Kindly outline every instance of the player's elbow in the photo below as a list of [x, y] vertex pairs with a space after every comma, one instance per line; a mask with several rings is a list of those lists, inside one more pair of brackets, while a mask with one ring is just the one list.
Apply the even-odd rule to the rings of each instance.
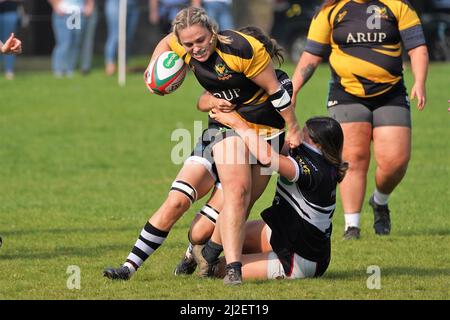
[[204, 112], [208, 112], [211, 110], [207, 109], [209, 108], [200, 103], [200, 100], [197, 104], [197, 109], [200, 111]]
[[413, 59], [415, 57], [422, 57], [427, 59], [425, 60], [428, 60], [429, 55], [427, 47], [425, 45], [421, 45], [421, 46], [416, 47], [408, 51], [408, 55]]

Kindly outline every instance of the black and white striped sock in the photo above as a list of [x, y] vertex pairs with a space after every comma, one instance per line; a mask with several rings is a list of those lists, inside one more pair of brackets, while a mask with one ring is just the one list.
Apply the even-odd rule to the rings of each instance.
[[219, 214], [219, 211], [218, 211], [214, 208], [208, 204], [207, 204], [198, 212], [202, 215], [206, 217], [215, 225]]
[[162, 231], [156, 228], [147, 222], [142, 231], [132, 250], [128, 256], [124, 265], [128, 267], [132, 272], [136, 271], [153, 252], [159, 248], [166, 238], [169, 232]]

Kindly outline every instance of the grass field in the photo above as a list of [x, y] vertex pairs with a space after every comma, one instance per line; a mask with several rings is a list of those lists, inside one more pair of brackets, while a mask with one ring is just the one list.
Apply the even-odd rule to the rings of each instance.
[[[21, 73], [13, 83], [0, 79], [1, 96], [0, 113], [0, 233], [4, 241], [0, 254], [0, 300], [13, 299], [296, 299], [450, 299], [450, 163], [450, 117], [447, 102], [450, 97], [450, 64], [436, 64], [431, 66], [428, 83], [428, 106], [422, 113], [413, 108], [413, 153], [407, 176], [391, 198], [393, 231], [390, 237], [376, 237], [372, 228], [373, 216], [366, 202], [363, 208], [361, 240], [347, 242], [342, 240], [343, 216], [340, 202], [335, 214], [331, 265], [322, 279], [290, 281], [249, 281], [239, 288], [224, 287], [221, 280], [206, 280], [195, 277], [174, 277], [173, 270], [185, 250], [187, 230], [196, 210], [203, 204], [202, 199], [176, 224], [163, 246], [148, 260], [131, 281], [113, 283], [102, 277], [103, 267], [119, 265], [127, 255], [149, 215], [161, 204], [179, 167], [170, 162], [170, 153], [175, 144], [170, 137], [174, 129], [181, 127], [193, 132], [194, 121], [207, 119], [193, 106], [202, 89], [190, 75], [178, 92], [166, 97], [148, 95], [140, 73], [129, 75], [126, 88], [118, 88], [115, 79], [105, 77], [100, 70], [88, 76], [57, 80], [45, 72]], [[324, 114], [329, 70], [323, 65], [299, 96], [298, 117], [303, 123], [309, 116]], [[73, 264], [81, 269], [81, 289], [67, 289], [68, 268]], [[381, 273], [381, 289], [367, 289], [368, 266], [379, 266]], [[275, 179], [256, 206], [250, 218], [256, 219], [262, 209], [271, 203]], [[373, 166], [371, 166], [367, 193], [373, 191]], [[406, 72], [407, 84], [411, 88], [411, 76], [409, 68]]]

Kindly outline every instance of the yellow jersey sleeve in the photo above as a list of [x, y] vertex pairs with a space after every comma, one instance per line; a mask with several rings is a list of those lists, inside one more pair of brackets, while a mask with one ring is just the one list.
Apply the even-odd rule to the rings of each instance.
[[176, 36], [172, 33], [171, 37], [169, 39], [169, 45], [170, 49], [176, 53], [179, 57], [183, 58], [186, 64], [189, 64], [190, 58], [191, 58], [189, 54], [185, 54], [187, 53], [183, 46], [179, 43]]
[[312, 20], [310, 26], [308, 34], [307, 39], [317, 42], [321, 44], [330, 44], [330, 41], [332, 29], [328, 18], [330, 11], [335, 7], [331, 6], [331, 7], [322, 8], [315, 16]]
[[409, 3], [403, 0], [393, 1], [385, 2], [386, 5], [389, 6], [392, 11], [397, 19], [398, 23], [398, 27], [399, 31], [402, 31], [421, 24], [420, 20], [416, 12]]
[[256, 76], [260, 73], [270, 64], [271, 58], [267, 51], [262, 43], [256, 40], [255, 38], [244, 35], [250, 43], [253, 49], [253, 55], [252, 59], [248, 60], [247, 61], [243, 60], [244, 64], [244, 73], [246, 77], [250, 79]]
[[247, 43], [242, 43], [240, 50], [242, 51], [242, 54], [237, 55], [233, 54], [228, 54], [220, 52], [219, 54], [223, 56], [225, 61], [231, 69], [237, 72], [242, 73], [248, 78], [251, 79], [258, 75], [270, 64], [271, 58], [263, 44], [254, 38], [245, 34], [239, 32], [235, 32], [241, 35], [245, 39]]

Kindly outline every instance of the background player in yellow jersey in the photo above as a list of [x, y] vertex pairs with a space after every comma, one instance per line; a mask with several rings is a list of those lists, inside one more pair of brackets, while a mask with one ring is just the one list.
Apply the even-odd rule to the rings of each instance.
[[366, 177], [370, 160], [371, 139], [377, 166], [375, 177], [376, 188], [369, 201], [374, 210], [374, 228], [377, 235], [388, 235], [391, 229], [390, 212], [387, 205], [389, 196], [405, 175], [411, 152], [411, 122], [409, 101], [403, 80], [402, 67], [402, 43], [410, 58], [415, 81], [411, 91], [411, 98], [417, 98], [417, 106], [420, 111], [424, 108], [426, 100], [425, 84], [428, 66], [428, 54], [420, 21], [415, 11], [407, 1], [399, 0], [326, 0], [311, 23], [306, 48], [298, 63], [293, 78], [294, 94], [293, 101], [298, 92], [309, 79], [320, 62], [329, 54], [329, 63], [332, 75], [328, 100], [328, 113], [341, 123], [345, 137], [343, 157], [350, 165], [346, 178], [340, 185], [340, 190], [345, 218], [345, 239], [359, 238], [360, 234], [359, 221], [366, 188]]
[[[228, 112], [235, 109], [250, 127], [270, 140], [281, 136], [286, 122], [288, 126], [286, 138], [292, 147], [300, 145], [300, 132], [288, 92], [283, 88], [278, 80], [269, 54], [262, 43], [250, 36], [235, 31], [227, 30], [219, 33], [217, 24], [209, 18], [202, 8], [189, 7], [180, 11], [173, 22], [173, 32], [160, 41], [152, 56], [152, 60], [164, 51], [173, 50], [188, 64], [199, 82], [208, 93], [200, 97], [199, 106], [209, 106], [205, 111], [215, 108]], [[223, 191], [223, 206], [218, 223], [222, 242], [229, 272], [224, 279], [225, 284], [241, 284], [241, 258], [244, 235], [244, 224], [248, 214], [248, 208], [253, 194], [262, 192], [270, 178], [256, 170], [257, 165], [250, 165], [247, 148], [238, 135], [231, 130], [222, 131], [223, 125], [210, 118], [208, 131], [203, 135], [211, 142], [208, 146], [215, 163]], [[212, 179], [202, 163], [191, 161], [184, 165], [177, 177], [165, 202], [149, 219], [123, 266], [117, 269], [111, 268], [105, 270], [104, 275], [112, 279], [128, 279], [137, 269], [163, 242], [174, 224], [196, 199], [203, 197], [210, 189], [211, 185], [204, 182]], [[251, 186], [263, 189], [257, 191]], [[244, 160], [237, 163], [234, 159]]]

